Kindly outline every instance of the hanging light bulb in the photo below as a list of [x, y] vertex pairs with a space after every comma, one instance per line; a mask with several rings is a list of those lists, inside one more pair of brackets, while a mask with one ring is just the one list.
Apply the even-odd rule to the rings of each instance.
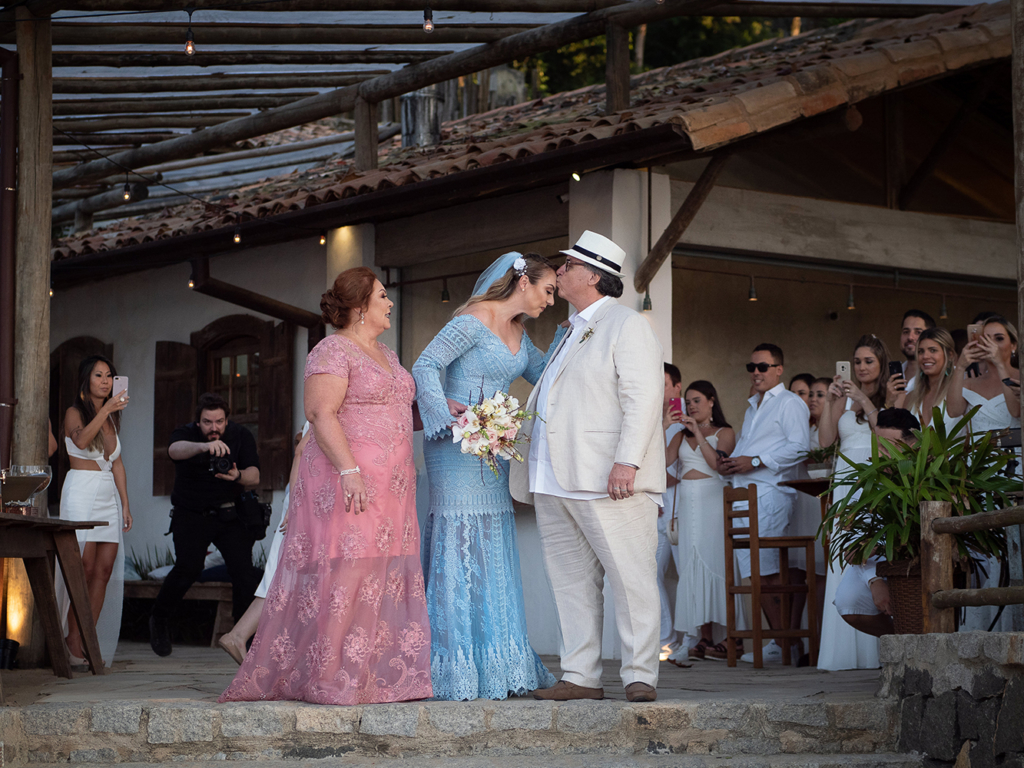
[[750, 284], [748, 294], [748, 300], [755, 303], [758, 299], [757, 295], [753, 276], [751, 274], [750, 279]]
[[240, 225], [236, 225], [234, 229], [233, 241], [237, 244], [241, 242], [241, 229]]
[[447, 284], [447, 280], [446, 277], [443, 281], [443, 286], [441, 296], [441, 303], [450, 303], [450, 296]]
[[193, 34], [191, 28], [191, 21], [194, 8], [189, 7], [185, 9], [189, 17], [189, 23], [185, 46], [185, 53], [189, 56], [193, 56], [195, 53], [195, 45], [193, 39]]
[[578, 172], [574, 172], [570, 175], [572, 179], [577, 182], [581, 180], [581, 176]]
[[126, 201], [130, 201], [132, 196], [131, 192], [130, 183], [129, 185], [127, 174], [126, 175], [126, 181], [124, 186], [123, 195], [123, 199]]
[[948, 315], [946, 301], [946, 297], [944, 294], [942, 297], [942, 301], [940, 310], [939, 319], [947, 319]]
[[52, 298], [54, 294], [52, 287], [49, 290], [49, 297]]
[[854, 294], [853, 289], [853, 284], [850, 284], [849, 288], [849, 292], [847, 304], [847, 310], [855, 310]]
[[426, 33], [432, 33], [434, 30], [434, 23], [432, 17], [432, 10], [428, 5], [424, 11], [424, 17], [423, 28]]
[[319, 242], [321, 246], [326, 245], [327, 239], [327, 230], [321, 230], [320, 235]]
[[192, 278], [190, 278], [188, 282], [188, 286], [190, 289], [194, 289], [194, 282]]
[[653, 308], [649, 290], [649, 286], [646, 290], [645, 295], [642, 306], [642, 310], [645, 312], [650, 312]]

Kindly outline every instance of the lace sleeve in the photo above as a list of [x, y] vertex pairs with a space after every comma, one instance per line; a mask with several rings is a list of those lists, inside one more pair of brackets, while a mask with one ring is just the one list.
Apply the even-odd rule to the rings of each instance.
[[303, 379], [308, 379], [311, 375], [324, 374], [330, 374], [344, 378], [349, 378], [349, 360], [341, 343], [333, 336], [329, 336], [319, 342], [308, 355]]
[[528, 334], [524, 331], [523, 343], [527, 346], [529, 357], [528, 365], [522, 376], [532, 385], [536, 384], [544, 370], [550, 358], [568, 329], [560, 325], [556, 330], [555, 336], [546, 353], [542, 353], [533, 343]]
[[432, 439], [448, 431], [453, 421], [441, 383], [440, 374], [456, 359], [476, 344], [474, 321], [468, 314], [453, 319], [437, 334], [413, 365], [412, 374], [416, 383], [418, 401], [425, 439]]

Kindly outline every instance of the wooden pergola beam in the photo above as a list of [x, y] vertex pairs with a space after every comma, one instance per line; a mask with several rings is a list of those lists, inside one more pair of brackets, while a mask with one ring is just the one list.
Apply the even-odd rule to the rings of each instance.
[[996, 68], [992, 67], [976, 87], [969, 98], [963, 102], [957, 112], [947, 125], [928, 153], [915, 170], [901, 191], [899, 197], [899, 209], [906, 210], [925, 180], [932, 175], [939, 162], [967, 121], [986, 98], [996, 78]]
[[373, 77], [389, 74], [392, 70], [365, 70], [367, 71], [338, 73], [326, 72], [305, 74], [300, 72], [292, 73], [253, 75], [210, 75], [150, 77], [96, 78], [77, 77], [71, 78], [55, 78], [54, 83], [54, 94], [114, 94], [186, 91], [190, 93], [233, 90], [260, 90], [269, 91], [275, 89], [338, 87], [357, 84]]
[[384, 50], [380, 51], [285, 51], [265, 50], [243, 51], [202, 51], [192, 58], [187, 57], [178, 52], [157, 53], [125, 51], [114, 52], [94, 51], [60, 51], [53, 54], [53, 67], [101, 67], [124, 68], [159, 67], [180, 67], [185, 68], [221, 66], [274, 65], [299, 67], [360, 64], [407, 64], [427, 61], [452, 52], [434, 49], [427, 51]]
[[188, 112], [230, 109], [267, 109], [281, 106], [317, 94], [317, 92], [297, 92], [284, 95], [251, 95], [241, 94], [206, 96], [156, 97], [112, 100], [108, 98], [96, 99], [55, 100], [53, 115], [60, 116], [106, 115], [121, 114], [127, 115], [172, 112]]
[[149, 193], [148, 186], [142, 183], [134, 183], [130, 185], [131, 196], [129, 200], [125, 201], [123, 187], [109, 190], [80, 200], [63, 204], [52, 209], [51, 218], [52, 223], [57, 224], [76, 219], [76, 215], [90, 215], [98, 211], [111, 209], [145, 200]]
[[905, 156], [904, 133], [903, 95], [898, 93], [886, 93], [883, 97], [884, 112], [885, 190], [885, 203], [888, 208], [895, 209], [899, 207], [899, 200], [905, 179]]
[[378, 138], [377, 105], [357, 97], [354, 110], [355, 124], [354, 128], [355, 138], [355, 169], [361, 171], [375, 170], [378, 165]]
[[54, 128], [71, 133], [95, 132], [155, 128], [193, 128], [211, 126], [245, 117], [249, 112], [198, 113], [189, 115], [165, 115], [155, 114], [100, 116], [95, 119], [59, 119], [54, 121]]
[[630, 73], [629, 34], [626, 28], [614, 22], [608, 22], [606, 29], [606, 104], [605, 115], [628, 109], [630, 101]]
[[[536, 28], [536, 24], [482, 24], [438, 25], [428, 39], [421, 24], [399, 25], [379, 25], [325, 24], [319, 25], [285, 24], [193, 23], [192, 28], [199, 58], [202, 54], [202, 45], [327, 45], [350, 44], [387, 45], [418, 44], [466, 44], [490, 42]], [[141, 44], [150, 45], [184, 45], [189, 27], [187, 23], [131, 23], [53, 22], [53, 45], [94, 46], [101, 42], [106, 46]], [[0, 35], [0, 42], [13, 42], [13, 34]]]
[[[295, 102], [284, 107], [255, 114], [182, 137], [113, 155], [113, 162], [132, 168], [193, 156], [213, 148], [336, 115], [353, 109], [358, 95], [373, 104], [433, 84], [489, 68], [499, 64], [602, 34], [608, 21], [615, 20], [625, 26], [681, 15], [696, 13], [711, 5], [714, 0], [643, 0], [629, 3], [629, 8], [615, 7], [587, 14], [508, 37], [491, 44], [456, 53], [351, 86]], [[53, 187], [57, 189], [104, 177], [111, 172], [109, 160], [98, 160], [55, 172]]]
[[636, 272], [634, 279], [635, 290], [639, 293], [645, 292], [664, 262], [668, 258], [705, 201], [732, 153], [727, 148], [714, 154], [687, 196], [658, 240]]
[[[136, 146], [161, 142], [174, 138], [179, 134], [170, 131], [155, 133], [150, 132], [108, 133], [80, 133], [70, 132], [66, 135], [56, 133], [53, 138], [53, 145], [66, 145], [83, 144], [106, 146], [117, 146], [121, 145]], [[82, 150], [83, 154], [87, 154], [87, 150]]]

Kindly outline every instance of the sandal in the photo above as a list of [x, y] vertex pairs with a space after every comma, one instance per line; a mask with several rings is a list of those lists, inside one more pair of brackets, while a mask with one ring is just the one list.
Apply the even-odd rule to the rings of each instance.
[[701, 638], [697, 645], [689, 649], [688, 656], [689, 660], [704, 660], [708, 648], [711, 647], [709, 642], [705, 638]]
[[[721, 642], [712, 646], [708, 646], [705, 650], [706, 658], [714, 660], [728, 660], [728, 649], [725, 643]], [[737, 639], [736, 643], [737, 647], [737, 658], [743, 654], [742, 645], [742, 641]]]

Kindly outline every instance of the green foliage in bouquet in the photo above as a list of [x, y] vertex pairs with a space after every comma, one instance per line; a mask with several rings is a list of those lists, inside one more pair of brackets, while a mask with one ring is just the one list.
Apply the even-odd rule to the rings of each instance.
[[806, 463], [811, 465], [820, 464], [827, 464], [832, 462], [834, 458], [839, 452], [839, 441], [837, 440], [830, 445], [809, 450], [800, 456]]
[[[953, 517], [1012, 507], [1009, 493], [1021, 490], [1021, 479], [1006, 477], [1003, 473], [1012, 455], [996, 447], [991, 432], [971, 433], [968, 422], [978, 409], [974, 408], [947, 430], [941, 411], [936, 406], [929, 426], [915, 433], [917, 440], [912, 446], [872, 436], [872, 460], [866, 463], [857, 463], [843, 457], [851, 469], [837, 477], [829, 492], [846, 497], [831, 505], [818, 537], [834, 531], [829, 543], [829, 558], [848, 557], [850, 563], [862, 563], [871, 555], [883, 555], [889, 562], [914, 559], [919, 553], [921, 533], [919, 504], [924, 501], [949, 501]], [[960, 557], [998, 555], [1005, 547], [1005, 531], [998, 529], [954, 536]]]

